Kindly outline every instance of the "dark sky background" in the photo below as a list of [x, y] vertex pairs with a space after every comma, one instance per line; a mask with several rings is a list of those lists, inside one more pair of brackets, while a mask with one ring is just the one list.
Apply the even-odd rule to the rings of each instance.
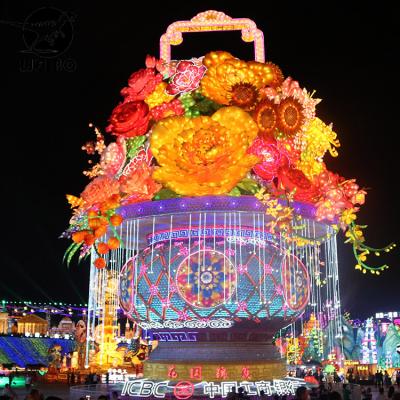
[[[0, 22], [1, 67], [1, 115], [2, 247], [0, 286], [0, 299], [16, 300], [86, 302], [88, 282], [88, 265], [73, 262], [69, 269], [62, 262], [62, 256], [70, 242], [57, 238], [68, 225], [70, 210], [65, 198], [66, 193], [79, 195], [88, 181], [81, 171], [87, 168], [87, 156], [79, 147], [95, 137], [87, 124], [91, 122], [103, 129], [113, 108], [120, 100], [119, 92], [132, 72], [143, 67], [146, 54], [159, 55], [159, 38], [174, 20], [189, 19], [199, 12], [209, 9], [220, 10], [233, 17], [247, 17], [253, 19], [264, 33], [267, 59], [279, 65], [285, 76], [291, 76], [323, 100], [317, 107], [317, 114], [326, 123], [333, 122], [342, 146], [337, 159], [326, 156], [328, 168], [348, 178], [356, 177], [359, 185], [368, 188], [367, 200], [359, 215], [359, 223], [368, 225], [367, 242], [371, 245], [382, 246], [391, 241], [399, 242], [398, 223], [399, 148], [396, 144], [400, 118], [399, 49], [400, 37], [396, 10], [384, 2], [316, 2], [264, 1], [260, 2], [232, 1], [226, 2], [178, 1], [148, 2], [124, 1], [49, 2], [12, 0], [1, 2], [0, 20], [22, 22], [40, 7], [51, 6], [73, 14], [73, 40], [68, 50], [60, 56], [31, 72], [22, 71], [33, 56], [20, 52], [26, 48], [21, 28]], [[400, 275], [399, 250], [369, 262], [386, 262], [392, 267], [379, 277], [355, 271], [351, 247], [343, 244], [344, 235], [338, 237], [340, 278], [343, 308], [354, 317], [365, 317], [379, 311], [400, 310]], [[200, 56], [211, 50], [227, 50], [239, 57], [251, 60], [253, 46], [240, 41], [240, 33], [186, 34], [182, 45], [173, 49], [173, 58]]]

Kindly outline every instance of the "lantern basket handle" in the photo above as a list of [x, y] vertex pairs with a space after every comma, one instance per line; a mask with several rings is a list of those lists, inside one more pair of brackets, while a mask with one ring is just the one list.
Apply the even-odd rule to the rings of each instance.
[[232, 18], [221, 12], [210, 10], [198, 14], [190, 20], [186, 21], [177, 21], [168, 26], [167, 31], [160, 37], [160, 58], [166, 62], [171, 62], [171, 45], [180, 45], [183, 41], [182, 33], [222, 31], [233, 31], [240, 30], [241, 34], [242, 40], [246, 42], [254, 42], [254, 60], [260, 62], [265, 62], [264, 39], [263, 32], [257, 28], [255, 22], [247, 18]]

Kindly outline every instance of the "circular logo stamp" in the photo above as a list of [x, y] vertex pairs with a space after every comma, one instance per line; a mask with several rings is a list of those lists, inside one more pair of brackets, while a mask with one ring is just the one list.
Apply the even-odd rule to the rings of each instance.
[[53, 7], [44, 7], [34, 10], [25, 20], [22, 29], [24, 42], [27, 48], [24, 52], [34, 53], [38, 56], [48, 58], [57, 57], [67, 51], [70, 46], [73, 39], [73, 29], [72, 18], [65, 12]]
[[175, 396], [178, 400], [182, 400], [189, 399], [194, 393], [194, 386], [191, 382], [187, 381], [179, 381], [175, 386], [173, 391]]

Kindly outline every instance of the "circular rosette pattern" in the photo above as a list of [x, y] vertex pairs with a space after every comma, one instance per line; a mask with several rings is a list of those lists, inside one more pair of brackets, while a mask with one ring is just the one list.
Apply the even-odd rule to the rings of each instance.
[[185, 258], [178, 268], [176, 278], [177, 288], [181, 296], [186, 302], [195, 307], [206, 308], [216, 307], [222, 303], [228, 301], [234, 292], [236, 284], [235, 275], [235, 270], [232, 262], [223, 253], [212, 250], [202, 250], [194, 253]]
[[258, 161], [257, 157], [247, 153], [248, 148], [257, 135], [258, 129], [256, 124], [249, 114], [237, 107], [226, 107], [219, 110], [210, 117], [206, 116], [191, 118], [180, 116], [170, 117], [157, 123], [153, 129], [151, 140], [151, 150], [159, 165], [155, 170], [153, 174], [154, 179], [178, 194], [189, 196], [215, 195], [227, 193], [237, 184]]

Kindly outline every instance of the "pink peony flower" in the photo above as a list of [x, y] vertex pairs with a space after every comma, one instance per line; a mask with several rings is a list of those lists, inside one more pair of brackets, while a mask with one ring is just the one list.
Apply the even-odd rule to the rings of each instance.
[[269, 143], [261, 138], [256, 138], [248, 150], [248, 153], [256, 155], [261, 161], [253, 167], [253, 171], [259, 176], [263, 179], [267, 181], [272, 181], [278, 174], [279, 168], [288, 165], [288, 161], [287, 157], [280, 152], [277, 147], [275, 143]]
[[125, 147], [123, 141], [110, 143], [101, 155], [100, 165], [105, 175], [114, 176], [121, 168], [124, 164], [126, 159], [126, 152]]
[[192, 91], [198, 88], [200, 84], [200, 82], [206, 71], [206, 67], [203, 65], [197, 65], [191, 61], [184, 60], [179, 62], [177, 66], [176, 72], [173, 76], [171, 82], [166, 89], [167, 93], [171, 95], [175, 95], [179, 93], [183, 93]]

